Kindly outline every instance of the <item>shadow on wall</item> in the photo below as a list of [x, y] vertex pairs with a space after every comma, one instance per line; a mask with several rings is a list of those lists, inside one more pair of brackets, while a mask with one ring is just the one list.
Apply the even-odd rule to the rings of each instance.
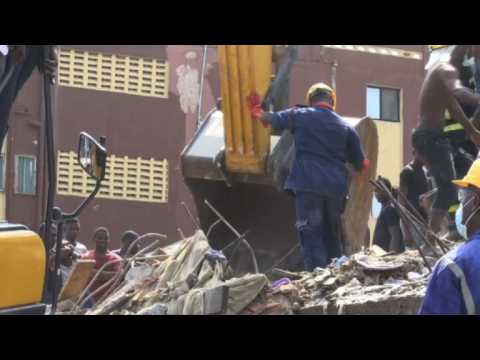
[[217, 99], [222, 96], [221, 95], [221, 90], [219, 74], [219, 66], [218, 62], [214, 62], [209, 64], [208, 71], [206, 75], [206, 80], [208, 83], [215, 99]]

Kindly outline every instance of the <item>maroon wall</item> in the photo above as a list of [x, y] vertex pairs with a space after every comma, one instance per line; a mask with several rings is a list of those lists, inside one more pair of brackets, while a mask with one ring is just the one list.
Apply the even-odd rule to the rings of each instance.
[[43, 121], [42, 79], [38, 72], [35, 71], [30, 79], [25, 85], [19, 94], [16, 103], [13, 105], [10, 120], [10, 127], [7, 139], [8, 143], [8, 149], [6, 173], [6, 197], [7, 201], [6, 214], [8, 221], [25, 224], [36, 230], [42, 215], [41, 199], [44, 194], [40, 189], [42, 188], [42, 176], [37, 176], [37, 195], [31, 195], [15, 194], [15, 155], [24, 155], [35, 156], [37, 159], [37, 175], [42, 173], [42, 167], [45, 163], [42, 156], [43, 137], [41, 125]]
[[[147, 97], [66, 87], [60, 86], [58, 93], [58, 106], [57, 114], [58, 148], [62, 151], [76, 150], [78, 136], [81, 131], [86, 131], [95, 137], [106, 136], [108, 151], [118, 156], [122, 156], [163, 159], [169, 159], [169, 184], [168, 203], [153, 203], [104, 199], [97, 198], [81, 216], [82, 229], [82, 241], [89, 243], [94, 227], [105, 226], [110, 229], [114, 246], [118, 246], [118, 239], [123, 231], [133, 229], [140, 233], [153, 232], [163, 233], [172, 238], [176, 238], [179, 185], [182, 181], [179, 163], [179, 155], [183, 147], [186, 122], [185, 116], [180, 109], [177, 95], [169, 91], [168, 99]], [[153, 57], [166, 61], [166, 46], [71, 46], [74, 48], [94, 50], [119, 54]], [[74, 197], [58, 196], [58, 203], [66, 209], [72, 209], [80, 202], [81, 198]]]
[[[366, 85], [375, 85], [402, 89], [402, 97], [403, 109], [402, 118], [404, 122], [404, 159], [407, 163], [411, 156], [411, 148], [410, 135], [418, 120], [418, 96], [424, 75], [424, 61], [406, 59], [402, 58], [326, 48], [322, 59], [319, 47], [310, 47], [303, 50], [298, 63], [294, 68], [292, 79], [292, 105], [296, 103], [304, 103], [304, 98], [306, 91], [311, 84], [321, 81], [331, 84], [332, 72], [331, 65], [325, 62], [337, 61], [338, 65], [336, 72], [336, 86], [338, 106], [337, 110], [341, 114], [346, 116], [361, 117], [366, 115]], [[394, 47], [412, 51], [423, 52], [424, 47], [420, 45], [387, 45], [387, 47]]]

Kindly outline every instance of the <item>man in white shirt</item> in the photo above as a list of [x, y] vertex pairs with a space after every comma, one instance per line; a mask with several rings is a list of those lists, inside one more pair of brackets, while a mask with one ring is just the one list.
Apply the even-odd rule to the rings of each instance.
[[77, 240], [78, 236], [80, 232], [80, 222], [78, 218], [75, 218], [66, 220], [64, 225], [65, 229], [64, 234], [65, 238], [68, 242], [74, 246], [74, 258], [75, 260], [79, 258], [88, 251], [87, 247], [82, 243]]

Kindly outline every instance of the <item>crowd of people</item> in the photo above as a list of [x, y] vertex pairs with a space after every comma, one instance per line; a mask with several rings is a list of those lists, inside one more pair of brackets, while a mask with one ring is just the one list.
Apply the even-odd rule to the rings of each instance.
[[[62, 243], [60, 257], [60, 274], [57, 278], [57, 285], [54, 287], [54, 266], [55, 256], [49, 257], [49, 271], [46, 288], [47, 297], [51, 302], [56, 287], [57, 294], [66, 282], [74, 267], [75, 263], [79, 260], [95, 260], [94, 270], [91, 275], [91, 280], [96, 275], [99, 269], [103, 267], [106, 263], [110, 263], [97, 277], [97, 278], [90, 288], [90, 292], [94, 292], [114, 276], [123, 270], [123, 260], [135, 255], [140, 251], [140, 245], [134, 242], [139, 238], [139, 234], [132, 230], [125, 231], [120, 239], [121, 247], [114, 250], [110, 249], [111, 237], [109, 230], [105, 227], [100, 227], [95, 230], [92, 237], [94, 248], [89, 250], [85, 244], [79, 241], [81, 227], [79, 218], [65, 220], [63, 234], [61, 234]], [[87, 302], [85, 306], [90, 307], [104, 295], [104, 291], [98, 291], [92, 297], [91, 301]], [[59, 237], [56, 225], [52, 225], [51, 232], [55, 243]], [[39, 230], [39, 235], [44, 236], [45, 232], [45, 224], [42, 224]], [[50, 252], [54, 256], [55, 251], [53, 247]]]

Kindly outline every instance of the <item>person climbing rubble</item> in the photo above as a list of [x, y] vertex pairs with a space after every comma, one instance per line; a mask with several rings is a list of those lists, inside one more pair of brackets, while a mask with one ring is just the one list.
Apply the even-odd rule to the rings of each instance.
[[419, 125], [412, 134], [412, 144], [416, 151], [425, 159], [427, 167], [434, 178], [438, 192], [433, 207], [430, 225], [434, 233], [439, 233], [442, 222], [447, 215], [449, 210], [457, 201], [456, 189], [451, 182], [456, 176], [451, 145], [444, 133], [445, 119], [445, 111], [448, 110], [452, 117], [462, 125], [468, 138], [479, 147], [480, 143], [480, 131], [475, 128], [471, 121], [467, 118], [460, 104], [460, 100], [464, 103], [475, 103], [478, 108], [479, 98], [469, 90], [463, 87], [460, 81], [460, 73], [463, 62], [468, 51], [472, 51], [478, 45], [457, 45], [453, 50], [449, 60], [427, 65], [428, 71], [420, 93], [420, 120]]
[[457, 224], [458, 232], [468, 239], [466, 243], [454, 249], [438, 261], [434, 268], [433, 273], [428, 285], [427, 292], [419, 313], [426, 315], [471, 315], [480, 314], [480, 269], [480, 160], [476, 160], [465, 177], [461, 180], [452, 181], [459, 189], [460, 207], [457, 214]]
[[369, 162], [365, 157], [357, 131], [335, 112], [336, 98], [334, 90], [325, 84], [319, 82], [309, 89], [306, 97], [307, 107], [297, 107], [278, 112], [268, 112], [263, 110], [258, 95], [253, 94], [248, 99], [249, 107], [253, 117], [276, 130], [289, 130], [293, 133], [296, 153], [294, 163], [284, 188], [296, 197], [297, 227], [303, 250], [305, 267], [309, 272], [318, 267], [326, 267], [332, 259], [341, 257], [343, 253], [341, 237], [341, 215], [345, 207], [349, 174], [346, 163], [351, 163], [357, 172], [361, 172], [369, 166]]

